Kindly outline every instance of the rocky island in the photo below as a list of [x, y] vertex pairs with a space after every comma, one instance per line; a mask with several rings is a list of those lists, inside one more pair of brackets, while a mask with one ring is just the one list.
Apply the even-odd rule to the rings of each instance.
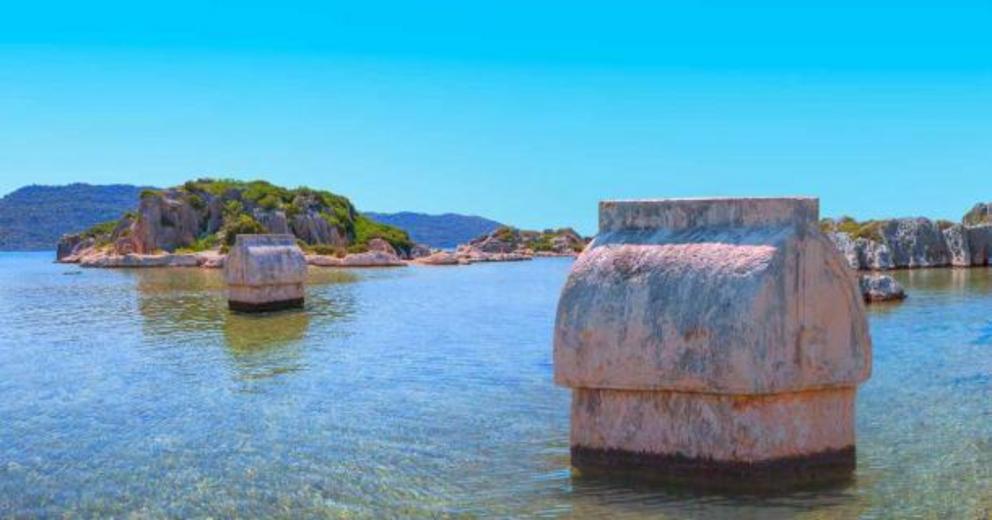
[[404, 265], [403, 260], [430, 254], [429, 250], [412, 242], [405, 231], [373, 220], [359, 213], [347, 198], [330, 192], [306, 188], [288, 189], [263, 181], [200, 179], [166, 190], [145, 190], [141, 192], [136, 210], [125, 213], [121, 218], [100, 224], [80, 233], [64, 235], [57, 246], [56, 260], [88, 267], [222, 267], [226, 252], [239, 234], [271, 233], [293, 235], [306, 254], [308, 263], [319, 265], [350, 266], [381, 266]]
[[978, 203], [963, 216], [960, 223], [917, 217], [859, 221], [847, 216], [821, 220], [820, 227], [831, 239], [844, 256], [851, 268], [864, 272], [860, 276], [860, 284], [865, 301], [869, 303], [900, 300], [906, 297], [905, 291], [895, 279], [888, 275], [874, 272], [899, 269], [954, 267], [958, 268], [988, 266], [992, 250], [992, 203]]
[[992, 203], [979, 203], [963, 216], [960, 223], [916, 217], [875, 220], [860, 222], [850, 217], [821, 220], [821, 229], [830, 236], [852, 267], [859, 270], [886, 270], [910, 268], [988, 266], [992, 248]]
[[562, 256], [573, 257], [581, 253], [591, 239], [583, 237], [571, 228], [548, 229], [541, 231], [522, 230], [508, 226], [501, 226], [491, 232], [460, 245], [453, 251], [437, 251], [429, 256], [417, 259], [416, 262], [427, 265], [462, 265], [483, 262], [508, 261], [521, 261], [530, 260], [535, 257], [558, 257]]

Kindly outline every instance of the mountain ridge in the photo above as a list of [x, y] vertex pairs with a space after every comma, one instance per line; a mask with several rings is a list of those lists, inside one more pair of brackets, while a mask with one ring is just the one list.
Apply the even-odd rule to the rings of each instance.
[[431, 214], [409, 211], [402, 211], [393, 213], [379, 212], [363, 212], [370, 217], [381, 222], [399, 227], [406, 230], [414, 241], [436, 248], [451, 249], [487, 234], [505, 225], [499, 222], [483, 217], [475, 215], [467, 215], [450, 212], [439, 214]]
[[97, 185], [86, 183], [73, 183], [66, 185], [48, 185], [32, 184], [17, 189], [0, 198], [0, 251], [27, 251], [54, 250], [62, 235], [90, 227], [99, 223], [119, 217], [121, 213], [131, 209], [140, 193], [149, 187], [121, 184]]

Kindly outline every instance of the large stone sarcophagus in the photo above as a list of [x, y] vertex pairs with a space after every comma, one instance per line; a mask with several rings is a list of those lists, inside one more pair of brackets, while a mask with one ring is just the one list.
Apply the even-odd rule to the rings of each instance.
[[248, 312], [268, 311], [304, 306], [304, 286], [307, 270], [306, 260], [293, 235], [287, 234], [267, 235], [238, 235], [225, 262], [225, 277], [228, 287], [229, 306], [232, 310]]
[[721, 475], [740, 477], [787, 470], [815, 477], [818, 472], [850, 471], [855, 464], [854, 402], [857, 385], [870, 377], [871, 344], [862, 301], [853, 273], [831, 241], [818, 230], [818, 199], [808, 198], [746, 198], [742, 199], [689, 199], [601, 202], [599, 234], [576, 261], [560, 298], [554, 340], [554, 382], [573, 389], [571, 428], [572, 459], [574, 467], [646, 467], [679, 477]]

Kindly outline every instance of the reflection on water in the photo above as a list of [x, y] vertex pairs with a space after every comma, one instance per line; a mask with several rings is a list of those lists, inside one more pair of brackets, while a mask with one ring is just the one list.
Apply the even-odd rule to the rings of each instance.
[[933, 292], [943, 296], [953, 293], [984, 295], [992, 293], [992, 275], [988, 268], [961, 268], [957, 269], [925, 269], [903, 270], [891, 272], [900, 283], [913, 288], [915, 294], [922, 292], [927, 295]]
[[353, 297], [341, 291], [329, 293], [311, 289], [353, 283], [359, 278], [353, 273], [337, 270], [311, 269], [308, 276], [308, 286], [311, 290], [305, 309], [255, 314], [236, 313], [228, 310], [222, 271], [195, 269], [135, 269], [121, 272], [124, 276], [133, 278], [137, 288], [136, 295], [146, 334], [167, 336], [179, 340], [187, 336], [214, 335], [220, 330], [238, 378], [249, 380], [270, 377], [297, 371], [303, 368], [300, 352], [313, 313], [323, 320], [344, 319], [352, 311]]
[[992, 505], [992, 282], [988, 269], [896, 272], [911, 296], [899, 305], [871, 307], [876, 367], [857, 400], [858, 471], [845, 485], [765, 495], [708, 493], [617, 475], [577, 474], [569, 469], [568, 438], [569, 393], [551, 384], [551, 334], [557, 297], [570, 263], [559, 259], [463, 267], [311, 272], [303, 311], [241, 316], [227, 311], [220, 272], [199, 270], [83, 270], [49, 263], [50, 255], [0, 254], [0, 488], [0, 516], [138, 516], [427, 517], [446, 516], [652, 518], [731, 518], [982, 517]]
[[279, 375], [297, 371], [304, 367], [300, 363], [299, 349], [309, 323], [309, 315], [303, 310], [289, 310], [285, 312], [256, 314], [227, 313], [224, 322], [224, 336], [226, 344], [238, 370], [244, 378], [255, 379]]
[[296, 343], [302, 339], [307, 329], [309, 322], [309, 315], [303, 310], [294, 309], [281, 312], [257, 314], [227, 313], [224, 320], [224, 337], [229, 350], [236, 356], [249, 356]]

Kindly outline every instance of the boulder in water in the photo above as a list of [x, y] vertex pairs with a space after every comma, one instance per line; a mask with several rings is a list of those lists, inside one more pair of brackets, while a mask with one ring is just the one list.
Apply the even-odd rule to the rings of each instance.
[[906, 294], [904, 289], [891, 275], [877, 274], [864, 274], [859, 277], [860, 287], [865, 303], [873, 303], [891, 301], [898, 301], [906, 298]]

